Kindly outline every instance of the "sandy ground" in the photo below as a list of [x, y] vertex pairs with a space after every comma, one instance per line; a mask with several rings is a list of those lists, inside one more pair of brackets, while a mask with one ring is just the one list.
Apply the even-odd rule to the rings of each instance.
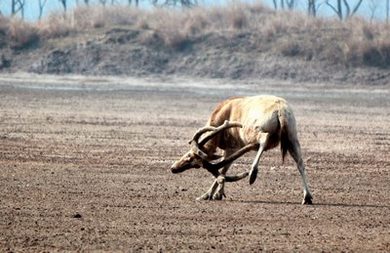
[[[390, 93], [388, 88], [316, 86], [261, 81], [237, 84], [206, 80], [145, 80], [102, 78], [31, 76], [0, 76], [0, 251], [26, 252], [59, 251], [152, 251], [247, 252], [251, 251], [284, 252], [390, 252]], [[259, 178], [251, 187], [247, 179], [226, 185], [226, 199], [222, 201], [194, 201], [212, 184], [212, 177], [205, 170], [197, 169], [174, 175], [169, 172], [169, 166], [189, 148], [187, 142], [195, 130], [205, 123], [210, 112], [218, 101], [230, 96], [262, 93], [278, 95], [287, 98], [294, 109], [314, 200], [314, 206], [303, 206], [300, 178], [291, 157], [282, 166], [279, 149], [268, 151], [261, 160]], [[249, 169], [254, 153], [238, 160], [229, 173], [235, 174]]]

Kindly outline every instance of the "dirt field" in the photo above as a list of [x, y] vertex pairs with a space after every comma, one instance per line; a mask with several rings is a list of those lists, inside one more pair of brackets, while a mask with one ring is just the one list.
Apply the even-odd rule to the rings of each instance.
[[[71, 251], [152, 251], [173, 252], [177, 251], [222, 252], [276, 251], [299, 252], [390, 252], [390, 93], [388, 88], [321, 87], [288, 83], [258, 82], [235, 84], [227, 84], [220, 81], [195, 81], [181, 80], [167, 81], [71, 77], [65, 78], [0, 76], [0, 252]], [[251, 187], [246, 180], [226, 185], [226, 200], [198, 202], [194, 200], [207, 190], [213, 179], [205, 170], [197, 169], [174, 175], [169, 172], [169, 166], [189, 148], [187, 142], [197, 128], [201, 127], [217, 102], [229, 96], [263, 93], [279, 95], [287, 98], [294, 109], [314, 200], [314, 206], [301, 206], [302, 195], [299, 174], [290, 157], [282, 166], [279, 149], [267, 152], [261, 160], [258, 180]], [[249, 169], [254, 153], [239, 159], [230, 172], [235, 174]]]

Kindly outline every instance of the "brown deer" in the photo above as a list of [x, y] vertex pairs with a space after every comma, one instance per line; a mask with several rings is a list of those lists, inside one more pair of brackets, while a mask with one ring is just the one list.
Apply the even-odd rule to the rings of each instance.
[[[192, 168], [198, 168], [202, 167], [209, 171], [216, 178], [208, 191], [197, 199], [202, 200], [220, 200], [225, 196], [224, 191], [224, 182], [230, 182], [237, 181], [242, 179], [249, 175], [249, 183], [253, 184], [257, 177], [259, 161], [263, 152], [275, 147], [280, 143], [283, 161], [288, 151], [296, 163], [302, 179], [304, 199], [301, 204], [312, 204], [312, 196], [308, 187], [305, 168], [302, 158], [300, 146], [297, 135], [295, 118], [291, 108], [283, 98], [272, 96], [254, 96], [250, 97], [234, 97], [221, 102], [215, 109], [209, 118], [207, 125], [197, 131], [190, 142], [192, 148], [171, 166], [172, 173], [179, 173]], [[226, 173], [233, 161], [251, 150], [258, 151], [249, 172], [245, 172], [234, 176], [227, 176]], [[218, 148], [224, 151], [222, 156], [218, 154]], [[202, 135], [205, 135], [202, 140], [199, 140]]]

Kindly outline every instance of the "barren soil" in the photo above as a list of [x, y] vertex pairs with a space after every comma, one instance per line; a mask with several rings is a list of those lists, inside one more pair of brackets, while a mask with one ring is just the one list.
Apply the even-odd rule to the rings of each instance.
[[[152, 251], [247, 252], [251, 251], [322, 252], [390, 252], [390, 110], [389, 89], [373, 90], [366, 87], [359, 88], [300, 85], [289, 83], [258, 82], [231, 84], [213, 80], [137, 80], [108, 78], [12, 76], [0, 76], [0, 251], [26, 252], [59, 251]], [[287, 98], [294, 109], [314, 200], [314, 206], [301, 206], [302, 193], [299, 175], [290, 157], [282, 166], [279, 148], [266, 152], [261, 161], [259, 176], [255, 184], [250, 186], [247, 179], [226, 185], [227, 198], [221, 201], [194, 201], [212, 184], [212, 177], [205, 170], [197, 169], [174, 175], [169, 172], [169, 166], [189, 148], [187, 142], [195, 130], [203, 125], [213, 107], [221, 100], [229, 96], [262, 93], [279, 95]], [[237, 160], [230, 172], [235, 174], [249, 169], [254, 153]]]

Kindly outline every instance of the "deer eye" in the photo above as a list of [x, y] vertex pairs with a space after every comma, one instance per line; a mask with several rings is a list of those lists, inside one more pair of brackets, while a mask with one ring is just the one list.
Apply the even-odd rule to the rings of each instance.
[[189, 162], [190, 161], [191, 161], [193, 157], [192, 156], [191, 154], [187, 154], [187, 155], [185, 159], [185, 160]]

